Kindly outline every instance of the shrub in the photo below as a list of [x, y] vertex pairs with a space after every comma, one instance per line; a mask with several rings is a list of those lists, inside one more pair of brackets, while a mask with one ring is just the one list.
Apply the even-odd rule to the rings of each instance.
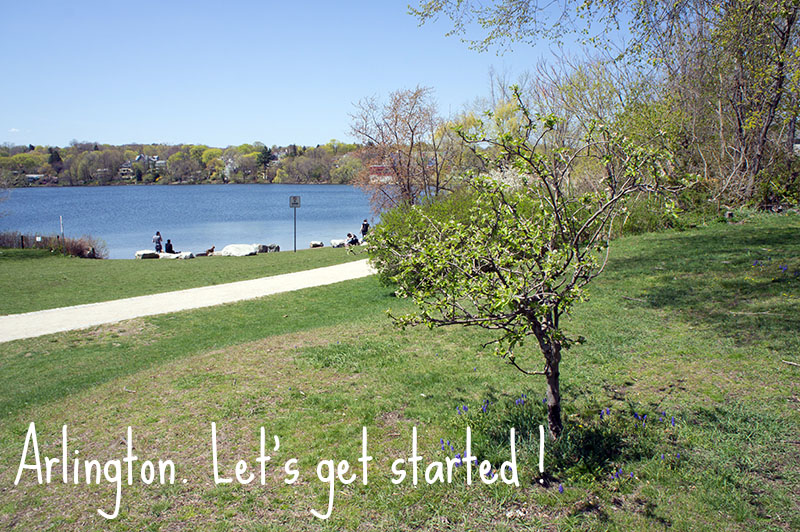
[[474, 202], [468, 190], [460, 189], [443, 197], [432, 199], [421, 205], [402, 205], [382, 214], [380, 223], [376, 225], [365, 242], [370, 259], [378, 271], [379, 280], [385, 285], [390, 286], [394, 284], [392, 278], [399, 273], [399, 246], [411, 235], [429, 231], [433, 221], [458, 220], [466, 220], [468, 211]]
[[53, 252], [58, 252], [65, 255], [83, 258], [96, 258], [100, 259], [107, 258], [107, 249], [103, 242], [93, 237], [85, 236], [78, 238], [67, 237], [63, 239], [58, 235], [43, 236], [39, 235], [22, 234], [18, 232], [1, 232], [0, 237], [0, 248], [24, 248], [49, 249]]

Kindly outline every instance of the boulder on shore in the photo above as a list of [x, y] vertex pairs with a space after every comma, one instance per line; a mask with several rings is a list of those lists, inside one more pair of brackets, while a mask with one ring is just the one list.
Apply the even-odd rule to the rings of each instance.
[[340, 248], [345, 246], [345, 242], [347, 242], [343, 239], [334, 239], [330, 241], [330, 243], [331, 247], [336, 248]]
[[324, 247], [324, 245], [322, 241], [311, 241], [310, 244], [310, 248], [319, 248]]
[[163, 259], [191, 259], [195, 257], [193, 253], [186, 251], [187, 252], [169, 253], [160, 253], [158, 258]]
[[260, 247], [256, 244], [232, 244], [226, 246], [218, 252], [213, 253], [216, 255], [225, 256], [232, 256], [236, 257], [256, 255]]
[[135, 253], [135, 259], [155, 259], [159, 258], [159, 254], [157, 252], [150, 250], [140, 250]]
[[262, 244], [258, 245], [258, 253], [265, 253], [278, 252], [280, 251], [280, 247], [276, 244], [272, 244], [268, 245], [267, 245]]

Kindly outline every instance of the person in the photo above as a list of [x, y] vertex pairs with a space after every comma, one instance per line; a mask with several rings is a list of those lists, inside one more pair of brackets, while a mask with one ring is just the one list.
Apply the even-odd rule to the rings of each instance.
[[345, 247], [359, 245], [359, 241], [357, 237], [353, 234], [348, 232], [347, 237], [347, 238], [345, 242]]
[[164, 247], [164, 251], [169, 254], [173, 254], [177, 253], [174, 249], [170, 239], [167, 239], [167, 241]]
[[155, 245], [155, 251], [158, 253], [162, 252], [162, 237], [159, 231], [156, 231], [155, 235], [153, 237], [153, 242]]
[[366, 218], [364, 220], [361, 227], [362, 241], [363, 241], [367, 234], [369, 230], [369, 224]]

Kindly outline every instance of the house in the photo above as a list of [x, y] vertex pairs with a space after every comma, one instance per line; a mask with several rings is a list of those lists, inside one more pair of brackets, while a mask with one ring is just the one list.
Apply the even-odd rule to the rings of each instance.
[[119, 168], [118, 172], [120, 176], [124, 179], [132, 179], [134, 176], [134, 171], [132, 165], [133, 165], [132, 161], [128, 160], [122, 164]]
[[150, 156], [143, 154], [139, 154], [134, 160], [134, 162], [141, 163], [144, 167], [145, 171], [153, 170], [156, 166], [156, 162], [160, 159], [158, 156]]
[[44, 174], [27, 174], [25, 175], [28, 184], [32, 184], [37, 182], [41, 180], [41, 179], [45, 177]]
[[386, 184], [391, 183], [393, 174], [391, 168], [387, 165], [369, 165], [369, 180], [372, 182], [378, 182]]

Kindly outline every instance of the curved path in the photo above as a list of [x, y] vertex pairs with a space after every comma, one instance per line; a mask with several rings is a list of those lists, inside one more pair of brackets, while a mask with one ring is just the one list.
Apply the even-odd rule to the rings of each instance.
[[273, 294], [335, 283], [367, 276], [375, 273], [365, 259], [327, 267], [250, 280], [96, 303], [18, 314], [0, 316], [0, 342], [5, 342], [122, 321], [139, 317], [188, 310], [261, 297]]

